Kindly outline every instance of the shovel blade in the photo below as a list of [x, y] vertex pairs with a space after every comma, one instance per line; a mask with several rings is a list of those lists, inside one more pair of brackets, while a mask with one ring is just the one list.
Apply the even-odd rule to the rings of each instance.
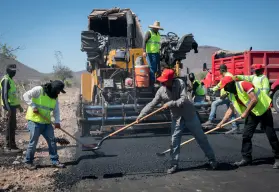
[[97, 150], [99, 148], [97, 144], [84, 144], [86, 145], [82, 145], [82, 151], [88, 151]]
[[156, 155], [161, 157], [165, 156], [165, 153], [156, 153]]

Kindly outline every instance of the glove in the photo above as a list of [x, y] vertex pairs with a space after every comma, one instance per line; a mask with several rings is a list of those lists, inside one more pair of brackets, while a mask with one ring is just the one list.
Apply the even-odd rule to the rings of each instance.
[[171, 108], [175, 106], [175, 102], [173, 101], [174, 100], [170, 101], [164, 104], [164, 107], [169, 108]]
[[36, 113], [38, 113], [39, 112], [37, 108], [35, 108], [37, 107], [33, 108], [33, 112]]

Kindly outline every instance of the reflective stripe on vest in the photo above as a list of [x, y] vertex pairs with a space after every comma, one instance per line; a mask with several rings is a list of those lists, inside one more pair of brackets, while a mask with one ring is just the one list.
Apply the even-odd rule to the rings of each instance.
[[196, 90], [195, 94], [199, 96], [204, 96], [205, 95], [205, 91], [202, 85], [201, 86], [201, 82], [197, 80], [194, 80], [194, 84], [196, 81], [199, 85]]
[[[37, 98], [32, 98], [32, 104], [28, 108], [26, 116], [26, 119], [37, 123], [46, 124], [50, 124], [51, 118], [51, 110], [52, 112], [55, 108], [56, 104], [56, 100], [49, 97], [44, 92], [42, 87], [40, 96]], [[33, 110], [31, 106], [35, 106], [38, 110], [40, 114], [41, 114], [47, 119], [49, 119], [49, 121], [47, 121], [39, 115], [33, 112]]]
[[[5, 75], [2, 79], [0, 83], [0, 90], [2, 90], [2, 84], [3, 80], [8, 80], [8, 81], [10, 85], [10, 89], [8, 91], [8, 99], [9, 105], [14, 106], [16, 106], [20, 104], [20, 100], [17, 95], [17, 90], [14, 80], [12, 79], [7, 75]], [[2, 99], [2, 96], [1, 98], [1, 105], [4, 105], [4, 103]]]
[[[237, 94], [239, 99], [246, 107], [243, 106], [238, 103], [234, 95], [234, 94], [229, 93], [229, 100], [233, 103], [234, 107], [239, 114], [241, 115], [246, 109], [250, 103], [250, 99], [248, 94], [244, 91], [242, 85], [240, 84], [244, 81], [239, 81], [241, 82], [236, 82], [236, 86]], [[271, 98], [265, 93], [256, 87], [254, 89], [254, 93], [256, 94], [258, 101], [256, 105], [252, 110], [252, 111], [256, 116], [260, 116], [264, 114], [268, 109], [270, 105], [271, 101]]]
[[150, 39], [147, 41], [146, 46], [146, 53], [159, 53], [160, 51], [160, 37], [161, 39], [159, 32], [157, 34], [155, 33], [151, 30], [149, 30], [149, 31], [151, 35]]

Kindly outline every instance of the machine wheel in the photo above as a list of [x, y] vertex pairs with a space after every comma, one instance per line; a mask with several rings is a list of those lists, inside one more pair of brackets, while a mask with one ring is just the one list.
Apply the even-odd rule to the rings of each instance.
[[279, 113], [279, 89], [274, 93], [273, 98], [272, 100], [274, 109], [278, 112], [276, 113]]

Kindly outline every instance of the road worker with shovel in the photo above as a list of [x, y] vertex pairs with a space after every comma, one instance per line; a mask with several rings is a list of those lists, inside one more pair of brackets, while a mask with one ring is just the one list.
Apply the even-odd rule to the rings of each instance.
[[158, 89], [154, 99], [143, 108], [137, 120], [139, 120], [153, 110], [158, 103], [164, 102], [165, 107], [170, 109], [172, 118], [171, 135], [172, 133], [171, 152], [170, 154], [171, 158], [171, 167], [167, 171], [168, 174], [171, 174], [177, 171], [180, 151], [180, 145], [181, 141], [182, 133], [185, 127], [187, 127], [196, 139], [206, 156], [209, 160], [209, 164], [213, 170], [217, 168], [217, 163], [215, 159], [215, 155], [202, 129], [201, 124], [197, 116], [195, 106], [187, 99], [186, 88], [184, 81], [178, 78], [174, 78], [175, 76], [174, 70], [170, 69], [164, 69], [161, 76], [156, 79], [163, 85]]
[[263, 91], [259, 88], [255, 86], [251, 83], [246, 81], [235, 81], [231, 76], [225, 76], [222, 80], [220, 89], [225, 88], [223, 89], [229, 93], [228, 97], [232, 104], [230, 106], [225, 115], [223, 119], [217, 126], [220, 126], [229, 119], [229, 118], [235, 109], [243, 119], [245, 119], [244, 129], [242, 137], [242, 159], [234, 165], [241, 166], [245, 166], [251, 164], [252, 160], [252, 138], [258, 124], [261, 123], [269, 141], [274, 153], [275, 158], [275, 162], [273, 168], [279, 169], [279, 142], [276, 133], [274, 129], [273, 118], [271, 110], [271, 100], [269, 96]]

